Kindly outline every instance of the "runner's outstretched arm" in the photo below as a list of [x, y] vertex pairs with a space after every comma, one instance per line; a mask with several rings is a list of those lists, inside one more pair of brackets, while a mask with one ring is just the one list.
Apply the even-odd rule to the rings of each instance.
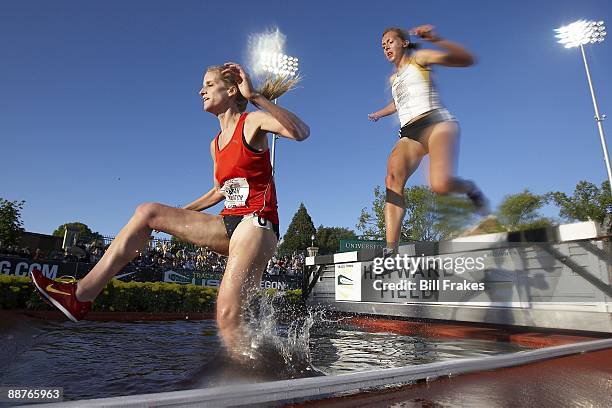
[[394, 114], [396, 111], [395, 101], [391, 101], [389, 104], [380, 110], [372, 113], [368, 114], [368, 119], [369, 119], [374, 122], [383, 117], [385, 117]]
[[434, 31], [434, 27], [428, 24], [417, 27], [411, 32], [426, 40], [445, 50], [446, 51], [428, 49], [418, 50], [415, 54], [415, 61], [419, 64], [425, 66], [434, 64], [452, 67], [466, 67], [475, 64], [475, 58], [466, 48], [459, 44], [440, 37]]

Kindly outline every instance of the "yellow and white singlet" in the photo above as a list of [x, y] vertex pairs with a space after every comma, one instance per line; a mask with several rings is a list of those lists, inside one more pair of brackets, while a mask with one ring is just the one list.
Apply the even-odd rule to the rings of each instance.
[[430, 69], [416, 63], [414, 57], [396, 74], [392, 84], [392, 93], [396, 108], [400, 121], [402, 127], [408, 123], [413, 119], [427, 112], [444, 108], [440, 101], [438, 93], [432, 82]]

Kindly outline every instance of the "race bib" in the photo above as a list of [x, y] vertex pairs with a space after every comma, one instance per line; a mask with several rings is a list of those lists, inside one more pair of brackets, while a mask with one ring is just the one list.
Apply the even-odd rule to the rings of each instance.
[[220, 191], [225, 197], [225, 208], [229, 208], [242, 207], [246, 206], [246, 201], [248, 197], [249, 193], [249, 186], [246, 178], [242, 177], [238, 178], [233, 178], [225, 181], [223, 185], [220, 189]]

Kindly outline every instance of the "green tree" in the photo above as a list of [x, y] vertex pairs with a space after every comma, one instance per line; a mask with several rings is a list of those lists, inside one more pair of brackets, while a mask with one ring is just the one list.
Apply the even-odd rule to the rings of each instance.
[[434, 226], [438, 236], [437, 240], [451, 239], [462, 233], [468, 225], [472, 224], [475, 220], [474, 209], [473, 205], [467, 197], [462, 195], [440, 195], [432, 193], [433, 197], [433, 203], [431, 211], [435, 214], [435, 222]]
[[[380, 186], [376, 186], [374, 190], [374, 198], [371, 209], [363, 208], [360, 215], [356, 228], [366, 238], [370, 239], [385, 240], [385, 224], [384, 213], [385, 193]], [[405, 224], [405, 221], [402, 226], [402, 228]]]
[[521, 193], [513, 194], [505, 196], [498, 209], [498, 219], [508, 231], [516, 231], [548, 226], [551, 225], [551, 220], [542, 216], [537, 211], [549, 202], [547, 195], [538, 195], [533, 193], [526, 189]]
[[78, 230], [78, 240], [88, 242], [98, 239], [103, 239], [102, 235], [97, 232], [93, 232], [87, 225], [80, 222], [72, 222], [70, 223], [62, 224], [56, 228], [52, 234], [54, 236], [64, 237], [65, 231], [67, 227]]
[[318, 253], [322, 255], [335, 253], [339, 251], [340, 241], [342, 239], [355, 239], [358, 237], [353, 230], [347, 228], [337, 227], [325, 227], [322, 225], [317, 229], [315, 241], [315, 245], [319, 247]]
[[316, 230], [310, 216], [306, 208], [302, 202], [294, 215], [281, 244], [279, 245], [278, 252], [281, 256], [290, 255], [296, 251], [303, 251], [311, 245], [311, 236], [315, 234]]
[[563, 218], [570, 221], [582, 221], [593, 220], [603, 224], [606, 214], [612, 214], [612, 196], [609, 181], [604, 181], [599, 189], [595, 184], [585, 181], [580, 181], [576, 186], [573, 195], [569, 196], [562, 192], [551, 192], [546, 195], [552, 202], [560, 208], [559, 215]]
[[22, 233], [24, 231], [22, 227], [21, 212], [26, 201], [11, 201], [0, 198], [0, 243], [5, 246], [18, 244]]
[[[470, 203], [466, 198], [457, 196], [444, 196], [435, 194], [425, 186], [414, 186], [404, 190], [404, 198], [406, 205], [406, 214], [402, 223], [400, 238], [401, 242], [426, 241], [434, 241], [451, 238], [459, 233], [473, 220], [472, 207]], [[372, 239], [385, 239], [385, 223], [384, 216], [385, 190], [381, 187], [377, 186], [374, 191], [374, 199], [371, 210], [363, 208], [356, 228], [365, 236]]]

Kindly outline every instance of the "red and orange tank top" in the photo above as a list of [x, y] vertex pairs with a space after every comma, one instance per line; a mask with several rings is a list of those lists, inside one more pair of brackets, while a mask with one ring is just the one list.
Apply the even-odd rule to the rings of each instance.
[[221, 150], [219, 146], [219, 133], [214, 140], [216, 168], [215, 177], [220, 186], [220, 191], [225, 197], [225, 208], [221, 211], [220, 215], [246, 215], [255, 213], [275, 224], [279, 223], [277, 208], [277, 200], [270, 159], [269, 148], [261, 152], [256, 151], [248, 145], [243, 133], [245, 120], [248, 115], [245, 111], [240, 117], [230, 140]]

